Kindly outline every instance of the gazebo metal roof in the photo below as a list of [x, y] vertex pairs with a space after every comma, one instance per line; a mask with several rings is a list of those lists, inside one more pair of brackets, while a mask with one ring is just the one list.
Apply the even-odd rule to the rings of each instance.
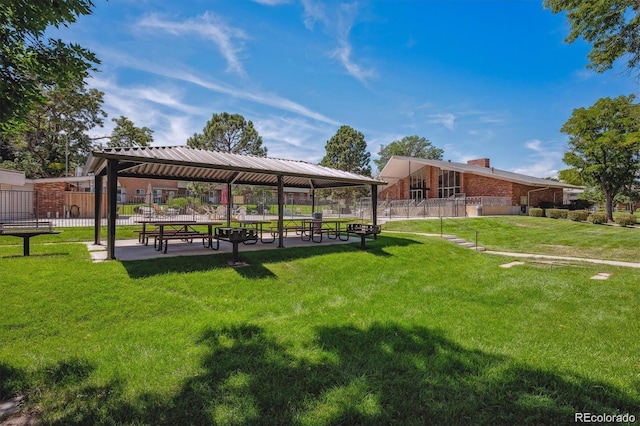
[[384, 181], [307, 162], [229, 153], [191, 148], [184, 146], [172, 146], [168, 147], [148, 147], [106, 148], [92, 153], [87, 162], [85, 172], [100, 176], [106, 174], [107, 159], [118, 160], [118, 176], [125, 177], [149, 178], [271, 186], [277, 186], [278, 176], [283, 177], [284, 186], [317, 189], [371, 185], [386, 185]]
[[[242, 184], [278, 187], [278, 231], [279, 247], [283, 247], [283, 197], [284, 187], [322, 189], [371, 185], [374, 206], [377, 195], [377, 185], [386, 185], [384, 181], [307, 162], [219, 152], [192, 148], [184, 146], [171, 146], [169, 147], [146, 147], [104, 148], [91, 154], [84, 169], [86, 174], [93, 174], [96, 180], [95, 233], [95, 243], [100, 244], [100, 227], [101, 179], [106, 176], [107, 180], [107, 246], [108, 258], [115, 259], [115, 224], [117, 197], [116, 183], [118, 177], [125, 177], [225, 183], [229, 187], [233, 184]], [[378, 217], [374, 208], [372, 220], [375, 226]]]

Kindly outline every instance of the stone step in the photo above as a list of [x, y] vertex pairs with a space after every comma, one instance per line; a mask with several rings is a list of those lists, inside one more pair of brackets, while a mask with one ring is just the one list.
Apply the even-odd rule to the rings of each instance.
[[487, 250], [483, 247], [478, 246], [476, 249], [475, 244], [476, 243], [467, 242], [466, 240], [455, 237], [457, 236], [449, 235], [443, 235], [443, 239], [444, 238], [463, 247], [478, 251], [485, 251]]

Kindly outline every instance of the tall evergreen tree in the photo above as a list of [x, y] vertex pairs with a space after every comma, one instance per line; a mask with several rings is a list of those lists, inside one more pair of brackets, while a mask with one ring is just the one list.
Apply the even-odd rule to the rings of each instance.
[[367, 150], [367, 145], [363, 134], [349, 126], [343, 125], [338, 130], [334, 136], [328, 141], [325, 147], [326, 153], [320, 164], [326, 166], [367, 176], [371, 176], [370, 154]]
[[267, 148], [262, 146], [262, 139], [254, 127], [252, 122], [245, 120], [243, 116], [239, 114], [231, 114], [224, 112], [220, 114], [213, 114], [212, 118], [207, 122], [201, 134], [195, 134], [186, 141], [189, 147], [241, 154], [248, 154], [263, 157], [267, 155]]

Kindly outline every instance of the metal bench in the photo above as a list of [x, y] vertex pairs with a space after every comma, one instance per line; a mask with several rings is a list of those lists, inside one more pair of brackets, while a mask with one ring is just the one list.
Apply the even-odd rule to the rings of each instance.
[[353, 234], [359, 236], [361, 239], [361, 243], [360, 248], [365, 251], [366, 248], [365, 242], [367, 236], [376, 236], [381, 233], [381, 225], [362, 224], [358, 223], [347, 224], [346, 232], [349, 234]]
[[0, 224], [0, 235], [13, 236], [23, 238], [23, 252], [24, 256], [30, 256], [30, 238], [35, 236], [47, 234], [59, 234], [60, 231], [53, 230], [51, 222], [25, 221], [27, 222], [3, 223]]

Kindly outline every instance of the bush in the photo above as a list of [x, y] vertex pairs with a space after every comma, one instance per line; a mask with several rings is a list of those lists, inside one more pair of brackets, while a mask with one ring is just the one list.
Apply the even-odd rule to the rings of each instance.
[[608, 222], [607, 215], [604, 213], [593, 213], [588, 216], [588, 221], [595, 224], [604, 224]]
[[563, 209], [547, 209], [545, 212], [546, 217], [548, 217], [554, 219], [566, 219], [567, 217], [568, 211]]
[[625, 226], [632, 226], [636, 224], [637, 223], [637, 219], [635, 215], [631, 214], [620, 214], [614, 218], [614, 221], [618, 224], [624, 227]]
[[529, 216], [534, 217], [544, 217], [544, 209], [540, 208], [530, 208], [529, 211]]
[[585, 210], [577, 210], [573, 211], [569, 211], [567, 215], [567, 218], [573, 221], [583, 221], [581, 222], [587, 221], [587, 220], [589, 216], [589, 212]]

